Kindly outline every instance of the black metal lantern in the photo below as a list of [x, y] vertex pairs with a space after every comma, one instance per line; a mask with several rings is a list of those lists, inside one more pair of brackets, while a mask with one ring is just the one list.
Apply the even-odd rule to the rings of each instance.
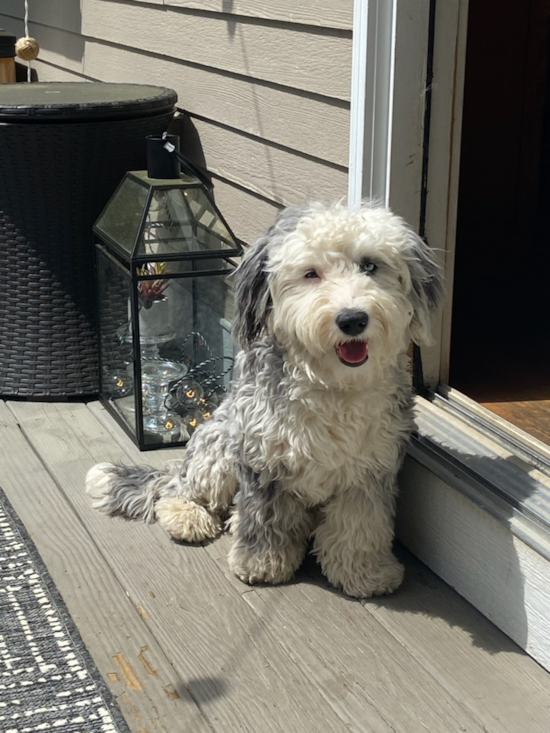
[[97, 254], [100, 358], [100, 397], [103, 403], [143, 450], [169, 445], [184, 445], [198, 425], [208, 419], [228, 388], [231, 377], [234, 353], [231, 331], [234, 309], [231, 275], [235, 268], [233, 258], [242, 254], [241, 248], [215, 205], [207, 185], [196, 176], [179, 173], [177, 137], [148, 138], [148, 171], [128, 172], [94, 226]]

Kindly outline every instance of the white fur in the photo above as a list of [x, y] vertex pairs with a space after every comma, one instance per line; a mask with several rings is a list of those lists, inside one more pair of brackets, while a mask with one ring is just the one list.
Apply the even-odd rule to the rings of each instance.
[[103, 509], [104, 503], [108, 498], [110, 489], [110, 478], [109, 471], [111, 464], [104, 462], [95, 465], [88, 470], [85, 481], [86, 490], [92, 501], [93, 507], [100, 511]]
[[155, 508], [158, 521], [165, 530], [169, 532], [174, 539], [196, 542], [214, 538], [220, 534], [222, 527], [220, 520], [216, 515], [194, 502], [187, 501], [180, 497], [167, 497], [158, 501]]

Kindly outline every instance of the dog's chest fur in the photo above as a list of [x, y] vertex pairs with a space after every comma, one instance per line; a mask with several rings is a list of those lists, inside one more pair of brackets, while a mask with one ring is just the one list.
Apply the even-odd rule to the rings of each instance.
[[233, 400], [243, 438], [242, 447], [245, 463], [259, 473], [266, 471], [277, 478], [290, 490], [312, 504], [324, 503], [337, 490], [364, 484], [368, 475], [387, 474], [396, 471], [401, 459], [403, 445], [413, 424], [405, 379], [398, 385], [393, 374], [387, 385], [378, 383], [372, 389], [336, 390], [309, 383], [306, 379], [297, 384], [295, 373], [288, 376], [278, 360], [270, 359], [258, 372], [258, 362], [254, 362], [253, 382], [245, 367]]
[[342, 490], [364, 483], [367, 475], [374, 475], [391, 472], [399, 463], [403, 436], [409, 433], [409, 426], [406, 419], [390, 419], [390, 412], [399, 413], [393, 399], [377, 394], [332, 393], [310, 395], [302, 401], [289, 402], [289, 413], [291, 424], [277, 438], [284, 444], [282, 462], [290, 471], [287, 482], [290, 489], [315, 503], [323, 503], [338, 489]]

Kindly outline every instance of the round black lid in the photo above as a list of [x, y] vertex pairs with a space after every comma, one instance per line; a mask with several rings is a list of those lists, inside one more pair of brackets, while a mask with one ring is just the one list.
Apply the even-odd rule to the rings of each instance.
[[15, 57], [15, 50], [16, 36], [10, 32], [4, 29], [0, 28], [0, 58]]
[[161, 114], [172, 111], [177, 100], [177, 94], [172, 89], [149, 85], [94, 82], [40, 82], [36, 83], [21, 83], [0, 85], [0, 120], [5, 121], [10, 120], [20, 122], [37, 121], [79, 121], [120, 118], [145, 117]]

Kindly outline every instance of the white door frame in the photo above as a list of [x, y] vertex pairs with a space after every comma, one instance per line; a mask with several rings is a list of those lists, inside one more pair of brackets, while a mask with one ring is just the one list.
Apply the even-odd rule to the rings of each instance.
[[354, 0], [350, 134], [349, 180], [348, 201], [352, 206], [365, 197], [376, 198], [389, 205], [391, 162], [391, 131], [392, 127], [396, 18], [397, 0]]

